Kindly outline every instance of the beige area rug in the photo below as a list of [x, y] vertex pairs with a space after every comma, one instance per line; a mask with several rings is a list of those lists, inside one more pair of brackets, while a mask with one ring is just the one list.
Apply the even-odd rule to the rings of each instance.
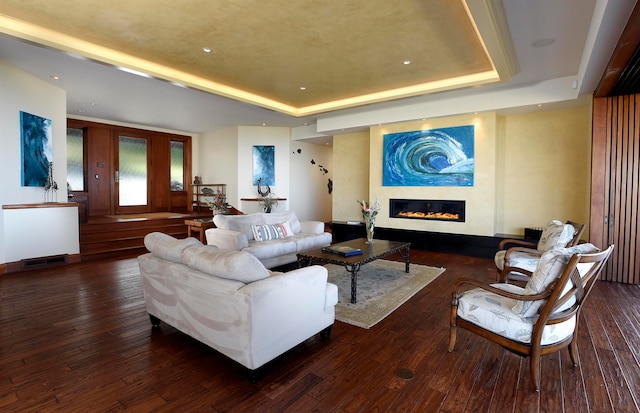
[[331, 264], [324, 265], [328, 270], [330, 282], [338, 286], [338, 303], [335, 308], [337, 320], [357, 326], [369, 329], [387, 316], [445, 271], [445, 268], [438, 268], [414, 264], [410, 264], [410, 273], [405, 273], [405, 263], [385, 260], [378, 260], [362, 265], [357, 275], [357, 303], [351, 304], [351, 274], [342, 266]]
[[183, 214], [171, 212], [156, 212], [154, 213], [125, 214], [113, 215], [107, 215], [107, 217], [117, 219], [149, 219], [170, 218], [178, 218], [187, 217], [187, 214]]

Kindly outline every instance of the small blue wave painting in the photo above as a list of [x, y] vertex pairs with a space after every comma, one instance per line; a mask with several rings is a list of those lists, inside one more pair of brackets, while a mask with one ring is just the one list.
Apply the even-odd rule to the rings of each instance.
[[21, 186], [44, 186], [48, 178], [49, 166], [52, 159], [52, 127], [50, 119], [45, 118], [25, 112], [21, 111], [20, 116], [21, 140]]
[[383, 186], [474, 186], [474, 129], [473, 125], [387, 134], [383, 138]]

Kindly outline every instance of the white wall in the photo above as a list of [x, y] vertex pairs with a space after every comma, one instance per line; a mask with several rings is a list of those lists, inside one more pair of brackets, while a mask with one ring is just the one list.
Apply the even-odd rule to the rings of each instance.
[[[0, 153], [0, 170], [2, 174], [0, 181], [0, 204], [27, 204], [44, 202], [44, 191], [42, 187], [21, 187], [20, 114], [20, 110], [52, 120], [52, 152], [54, 167], [54, 178], [60, 189], [57, 195], [58, 202], [66, 202], [66, 92], [0, 60], [0, 142], [2, 149]], [[6, 222], [5, 209], [0, 218], [0, 262], [7, 263], [7, 245], [14, 239], [21, 236], [14, 227], [7, 227]], [[61, 244], [75, 245], [71, 253], [79, 252], [78, 232], [55, 229], [55, 233]], [[24, 257], [32, 256], [30, 251], [20, 251], [19, 256]]]
[[[254, 198], [258, 196], [257, 187], [253, 185], [253, 145], [275, 145], [275, 185], [270, 186], [273, 194], [281, 198], [286, 198], [286, 201], [280, 201], [277, 207], [274, 211], [289, 211], [290, 193], [290, 172], [289, 157], [291, 134], [291, 129], [283, 127], [254, 127], [240, 126], [238, 130], [238, 154], [237, 158], [238, 178], [238, 190], [240, 198]], [[241, 211], [248, 213], [262, 211], [257, 202], [247, 201], [241, 201]]]
[[197, 145], [193, 145], [193, 176], [199, 175], [203, 178], [203, 183], [214, 183], [227, 184], [226, 190], [227, 202], [231, 205], [239, 209], [238, 180], [238, 127], [234, 127], [201, 134], [197, 139]]
[[333, 208], [333, 221], [362, 221], [361, 209], [357, 205], [356, 200], [373, 200], [375, 193], [371, 199], [369, 195], [370, 135], [368, 130], [366, 131], [334, 136], [333, 140], [334, 190], [332, 202]]
[[[194, 147], [194, 175], [201, 174], [204, 183], [227, 183], [227, 199], [230, 204], [246, 214], [262, 211], [257, 201], [241, 201], [241, 198], [258, 198], [257, 188], [253, 183], [253, 145], [275, 145], [275, 185], [271, 186], [272, 193], [288, 200], [280, 201], [275, 211], [294, 210], [300, 219], [309, 219], [329, 221], [332, 215], [331, 197], [328, 193], [327, 183], [332, 174], [332, 149], [327, 147], [291, 140], [291, 129], [283, 127], [261, 127], [239, 126], [205, 133], [197, 137], [197, 142]], [[326, 166], [329, 173], [325, 174], [320, 172], [318, 164]], [[311, 164], [311, 158], [317, 162], [316, 166]], [[297, 149], [301, 149], [301, 153], [297, 154]]]
[[332, 192], [330, 195], [328, 185], [330, 179], [333, 186], [333, 172], [332, 151], [331, 147], [297, 141], [292, 141], [290, 151], [290, 196], [291, 200], [289, 204], [291, 210], [295, 211], [299, 219], [310, 220], [320, 220], [324, 222], [332, 221]]
[[[380, 227], [474, 235], [493, 236], [496, 232], [495, 218], [496, 190], [496, 115], [493, 111], [474, 115], [473, 114], [378, 126], [371, 128], [369, 185], [370, 198], [378, 197], [383, 204], [376, 223]], [[383, 138], [384, 134], [466, 125], [474, 126], [475, 149], [474, 158], [474, 186], [382, 186], [382, 178]], [[455, 222], [390, 218], [388, 200], [392, 198], [407, 199], [439, 199], [462, 200], [466, 202], [465, 222]]]
[[[497, 233], [523, 235], [525, 227], [542, 227], [551, 219], [588, 223], [590, 202], [591, 109], [586, 107], [498, 116], [493, 112], [446, 117], [372, 127], [370, 131], [334, 136], [334, 171], [336, 182], [333, 198], [333, 219], [337, 221], [361, 221], [361, 216], [353, 198], [373, 199], [377, 196], [382, 202], [382, 209], [377, 221], [379, 227], [492, 236]], [[390, 187], [381, 185], [382, 138], [385, 133], [465, 125], [475, 126], [475, 182], [473, 187]], [[467, 223], [394, 219], [388, 218], [388, 198], [429, 199], [458, 199], [467, 201]]]

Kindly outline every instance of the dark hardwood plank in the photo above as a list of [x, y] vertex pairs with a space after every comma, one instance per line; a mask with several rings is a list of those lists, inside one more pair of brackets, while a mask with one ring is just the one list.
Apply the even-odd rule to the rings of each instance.
[[[310, 339], [268, 365], [265, 377], [256, 384], [249, 383], [242, 367], [213, 350], [166, 325], [152, 329], [145, 310], [135, 258], [100, 260], [0, 276], [0, 408], [4, 411], [109, 411], [280, 412], [284, 411], [353, 412], [387, 411], [392, 412], [536, 412], [540, 411], [579, 412], [638, 411], [640, 385], [640, 287], [599, 281], [583, 313], [579, 333], [580, 366], [574, 369], [566, 351], [543, 358], [542, 391], [536, 394], [530, 381], [529, 362], [466, 331], [459, 331], [455, 351], [448, 353], [451, 288], [457, 278], [465, 277], [494, 282], [493, 260], [412, 250], [412, 263], [446, 267], [446, 272], [369, 331], [336, 321], [330, 340]], [[411, 381], [400, 378], [396, 373], [399, 368], [415, 373]]]

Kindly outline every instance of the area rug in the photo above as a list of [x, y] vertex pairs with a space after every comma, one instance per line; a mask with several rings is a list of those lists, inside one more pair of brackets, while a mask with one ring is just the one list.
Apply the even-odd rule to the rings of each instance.
[[438, 268], [414, 264], [410, 264], [410, 273], [405, 273], [405, 263], [385, 260], [378, 260], [361, 266], [357, 276], [357, 303], [351, 304], [351, 274], [342, 266], [331, 264], [324, 265], [328, 270], [330, 282], [338, 286], [338, 303], [335, 308], [337, 320], [360, 327], [369, 329], [387, 316], [445, 271], [445, 268]]

